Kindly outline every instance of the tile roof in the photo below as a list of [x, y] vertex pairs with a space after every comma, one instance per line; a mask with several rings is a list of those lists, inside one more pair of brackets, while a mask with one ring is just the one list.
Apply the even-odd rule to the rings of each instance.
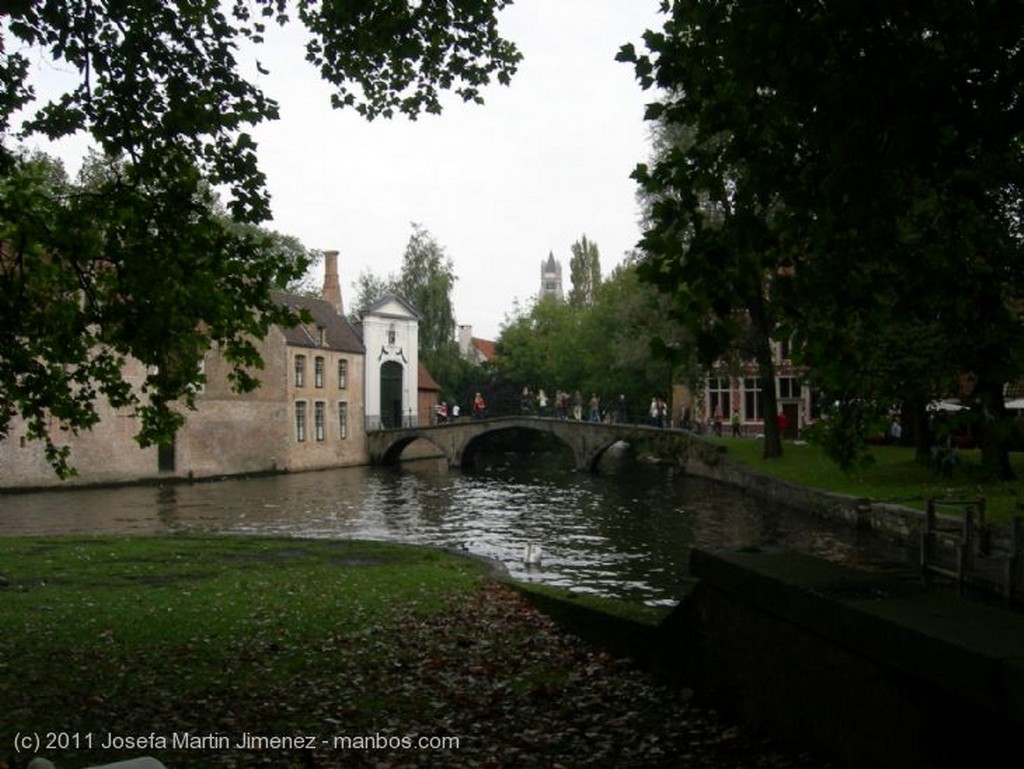
[[422, 316], [410, 302], [403, 297], [396, 294], [389, 294], [382, 297], [361, 312], [361, 316], [379, 313], [381, 309], [392, 303], [397, 303], [411, 315], [418, 320], [422, 319]]
[[[329, 349], [337, 351], [364, 354], [365, 348], [360, 337], [345, 317], [338, 314], [331, 303], [318, 298], [275, 291], [270, 293], [275, 302], [296, 311], [306, 309], [313, 318], [313, 324], [302, 324], [282, 330], [288, 345], [301, 347]], [[323, 328], [325, 338], [323, 346], [319, 342], [317, 327]]]
[[418, 372], [418, 390], [440, 391], [440, 386], [434, 379], [423, 363], [419, 363]]
[[482, 357], [486, 360], [494, 360], [496, 356], [496, 342], [479, 338], [473, 337], [471, 341], [473, 346], [477, 349]]

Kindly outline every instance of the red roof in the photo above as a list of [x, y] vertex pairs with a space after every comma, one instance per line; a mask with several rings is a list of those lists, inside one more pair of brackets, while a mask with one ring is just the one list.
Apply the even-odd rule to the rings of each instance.
[[420, 362], [418, 369], [418, 390], [423, 391], [440, 391], [440, 385], [434, 380], [432, 376], [423, 364]]
[[473, 337], [471, 341], [473, 345], [483, 357], [484, 359], [489, 361], [494, 359], [496, 355], [496, 343], [493, 341]]

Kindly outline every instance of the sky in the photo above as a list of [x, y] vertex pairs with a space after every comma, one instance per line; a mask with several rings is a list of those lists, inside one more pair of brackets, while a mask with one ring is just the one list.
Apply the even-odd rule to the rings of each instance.
[[352, 110], [331, 110], [328, 87], [303, 57], [304, 28], [297, 24], [273, 30], [257, 55], [268, 76], [257, 73], [253, 62], [242, 62], [254, 82], [280, 105], [281, 119], [252, 130], [271, 196], [274, 219], [266, 226], [300, 239], [310, 249], [337, 250], [344, 302], [354, 301], [353, 283], [365, 269], [383, 277], [399, 271], [413, 221], [428, 229], [452, 261], [457, 279], [452, 298], [458, 325], [471, 325], [475, 336], [494, 340], [517, 304], [528, 308], [540, 286], [540, 266], [550, 252], [562, 263], [564, 290], [569, 291], [570, 246], [584, 234], [600, 248], [602, 273], [607, 276], [641, 237], [632, 168], [649, 157], [649, 130], [643, 120], [644, 105], [655, 97], [639, 88], [630, 65], [614, 61], [619, 46], [631, 41], [639, 47], [644, 29], [662, 27], [658, 0], [518, 0], [499, 14], [500, 33], [517, 44], [524, 58], [510, 86], [491, 85], [484, 92], [485, 105], [464, 104], [455, 96], [444, 99], [444, 114], [368, 122]]

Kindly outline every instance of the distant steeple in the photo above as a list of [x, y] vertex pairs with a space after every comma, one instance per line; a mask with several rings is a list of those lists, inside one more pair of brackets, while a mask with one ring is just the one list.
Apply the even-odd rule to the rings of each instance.
[[562, 275], [562, 267], [560, 262], [554, 258], [553, 253], [549, 251], [549, 256], [541, 265], [541, 289], [539, 294], [541, 298], [548, 297], [552, 297], [558, 300], [563, 300]]
[[339, 315], [344, 314], [338, 269], [338, 258], [339, 252], [335, 250], [324, 251], [324, 260], [325, 272], [322, 293], [322, 299], [332, 304]]

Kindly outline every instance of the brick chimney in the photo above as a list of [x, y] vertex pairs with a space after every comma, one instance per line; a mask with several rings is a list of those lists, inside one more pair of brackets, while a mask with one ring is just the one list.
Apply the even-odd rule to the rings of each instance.
[[344, 315], [343, 303], [338, 272], [338, 251], [334, 250], [324, 251], [324, 262], [325, 272], [322, 293], [322, 299], [331, 303], [339, 315]]

